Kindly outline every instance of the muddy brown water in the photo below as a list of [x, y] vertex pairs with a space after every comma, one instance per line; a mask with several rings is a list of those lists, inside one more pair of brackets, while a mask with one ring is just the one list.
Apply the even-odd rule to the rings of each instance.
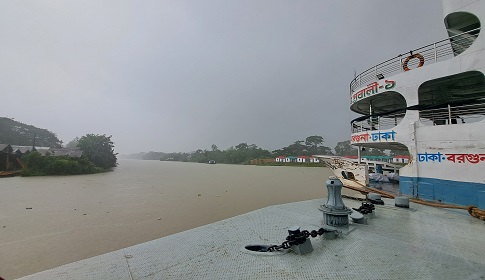
[[155, 239], [272, 205], [318, 198], [326, 197], [325, 180], [333, 173], [326, 168], [251, 166], [130, 160], [121, 160], [119, 165], [114, 171], [96, 175], [0, 178], [0, 276], [6, 279], [12, 279]]

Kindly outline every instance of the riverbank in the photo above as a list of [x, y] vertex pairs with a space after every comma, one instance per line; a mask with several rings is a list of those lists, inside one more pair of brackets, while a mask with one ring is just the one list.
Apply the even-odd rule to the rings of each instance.
[[120, 160], [120, 164], [112, 172], [89, 175], [71, 176], [20, 177], [4, 178], [0, 180], [0, 252], [0, 275], [7, 279], [12, 279], [162, 237], [272, 205], [326, 197], [325, 180], [333, 173], [327, 168], [302, 168], [240, 165], [206, 164], [133, 160]]

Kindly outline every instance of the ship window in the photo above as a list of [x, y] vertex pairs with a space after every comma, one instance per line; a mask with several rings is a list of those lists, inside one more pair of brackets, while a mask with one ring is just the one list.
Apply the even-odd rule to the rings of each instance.
[[419, 110], [421, 122], [426, 125], [439, 125], [460, 124], [477, 122], [485, 119], [485, 77], [483, 73], [478, 71], [470, 71], [463, 73], [457, 74], [425, 82], [418, 88], [419, 101], [419, 105], [415, 108]]
[[460, 54], [472, 45], [475, 40], [479, 34], [481, 25], [479, 19], [474, 15], [470, 13], [464, 12], [456, 12], [448, 15], [445, 19], [445, 25], [447, 29], [454, 55], [456, 56]]

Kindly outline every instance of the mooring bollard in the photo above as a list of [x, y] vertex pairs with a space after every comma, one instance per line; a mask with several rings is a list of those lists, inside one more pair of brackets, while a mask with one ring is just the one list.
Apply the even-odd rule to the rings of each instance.
[[326, 182], [328, 194], [327, 202], [321, 207], [322, 213], [323, 211], [324, 225], [335, 227], [347, 227], [349, 223], [348, 215], [353, 211], [345, 206], [341, 194], [341, 190], [343, 185], [339, 179], [334, 176], [330, 176]]

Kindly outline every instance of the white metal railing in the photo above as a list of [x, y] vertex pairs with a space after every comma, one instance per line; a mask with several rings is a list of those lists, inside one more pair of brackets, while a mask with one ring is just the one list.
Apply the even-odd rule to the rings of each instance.
[[[478, 101], [474, 104], [460, 105], [456, 106], [452, 105], [445, 106], [440, 108], [432, 109], [419, 110], [420, 122], [429, 126], [444, 125], [457, 124], [472, 123], [481, 121], [485, 119], [485, 102]], [[407, 111], [402, 111], [400, 112], [392, 113], [387, 115], [377, 116], [368, 116], [366, 119], [357, 121], [352, 121], [351, 126], [352, 133], [356, 133], [368, 131], [387, 130], [396, 126], [401, 122]]]
[[437, 109], [421, 110], [420, 113], [420, 121], [425, 125], [433, 126], [434, 125], [447, 125], [454, 124], [471, 123], [480, 121], [485, 119], [485, 104], [481, 103], [476, 103], [478, 104], [473, 104], [457, 106], [452, 106], [448, 105], [447, 107]]
[[[351, 95], [358, 89], [373, 82], [378, 80], [378, 75], [382, 75], [384, 77], [388, 77], [405, 71], [403, 65], [403, 63], [411, 53], [423, 56], [425, 65], [441, 61], [447, 60], [462, 52], [471, 45], [478, 36], [480, 28], [474, 29], [425, 46], [397, 56], [368, 69], [355, 77], [350, 84], [350, 93]], [[420, 60], [415, 58], [408, 61], [408, 67], [411, 69], [417, 68]]]
[[353, 121], [351, 124], [352, 129], [352, 133], [356, 133], [361, 132], [377, 130], [384, 130], [392, 128], [396, 126], [401, 122], [405, 115], [405, 111], [399, 112], [383, 116], [376, 116], [374, 117], [370, 116], [367, 119], [359, 121]]

